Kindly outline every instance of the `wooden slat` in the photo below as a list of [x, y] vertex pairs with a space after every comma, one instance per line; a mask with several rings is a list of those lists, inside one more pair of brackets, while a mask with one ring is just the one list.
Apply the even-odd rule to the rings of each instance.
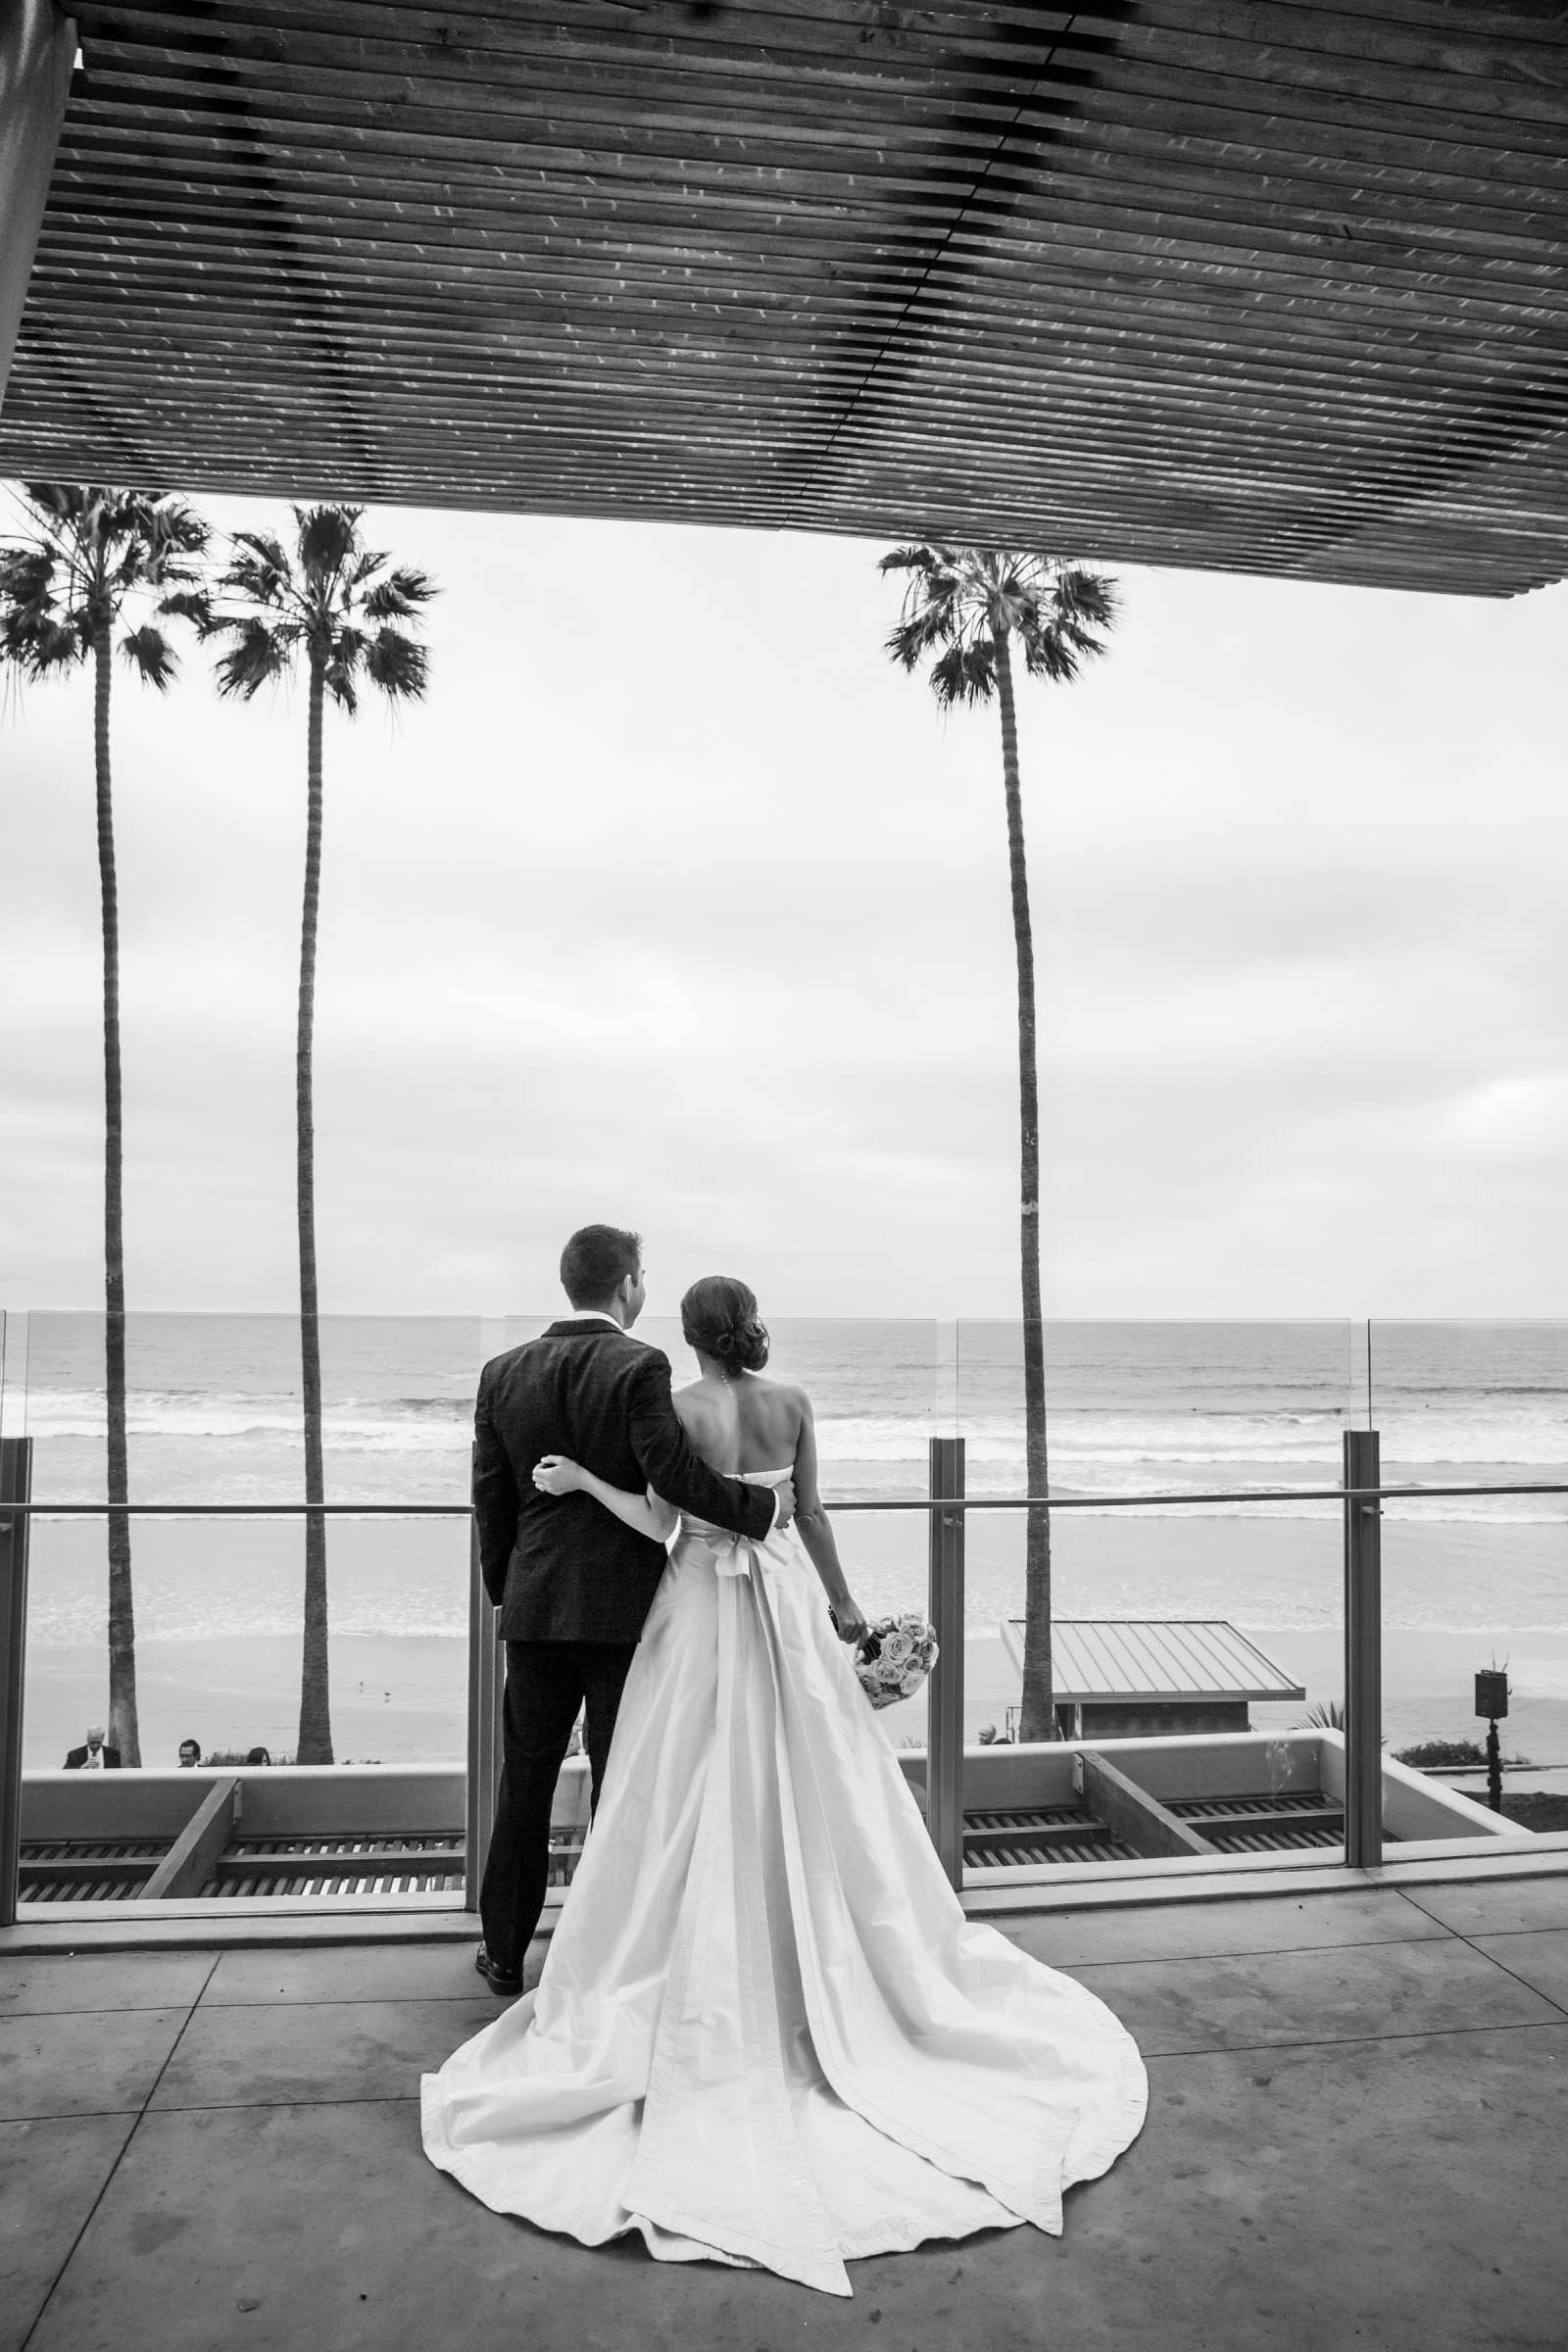
[[55, 1890], [102, 1882], [108, 1872], [116, 1878], [136, 1883], [136, 1892], [142, 1891], [140, 1883], [160, 1865], [162, 1853], [125, 1853], [107, 1860], [101, 1856], [55, 1857], [47, 1859], [24, 1857], [21, 1864], [21, 1874], [34, 1897], [44, 1889]]
[[242, 1846], [220, 1854], [208, 1877], [219, 1883], [264, 1875], [279, 1881], [327, 1876], [346, 1881], [409, 1873], [443, 1876], [462, 1875], [466, 1852], [462, 1843], [400, 1846], [378, 1842], [359, 1850], [320, 1845], [292, 1848], [281, 1844], [277, 1851]]

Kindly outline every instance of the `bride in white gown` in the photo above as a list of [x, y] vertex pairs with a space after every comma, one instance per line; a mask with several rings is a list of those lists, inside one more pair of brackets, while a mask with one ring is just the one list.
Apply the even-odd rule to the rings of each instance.
[[[1103, 2173], [1142, 2129], [1148, 2085], [1136, 2043], [1101, 2000], [961, 1912], [901, 1768], [841, 1642], [862, 1631], [818, 1495], [810, 1402], [800, 1390], [760, 1377], [767, 1342], [746, 1286], [710, 1277], [682, 1301], [703, 1375], [675, 1403], [697, 1449], [717, 1470], [767, 1485], [793, 1474], [799, 1504], [795, 1527], [756, 1544], [690, 1518], [681, 1522], [625, 1685], [598, 1810], [537, 1985], [421, 2082], [425, 2153], [488, 2205], [595, 2245], [636, 2230], [658, 2259], [761, 2266], [831, 2294], [851, 2293], [844, 2261], [1023, 2222], [1059, 2234], [1064, 2189]], [[583, 1488], [630, 1522], [665, 1537], [678, 1523], [659, 1497], [618, 1492], [554, 1456], [535, 1475], [549, 1493]]]

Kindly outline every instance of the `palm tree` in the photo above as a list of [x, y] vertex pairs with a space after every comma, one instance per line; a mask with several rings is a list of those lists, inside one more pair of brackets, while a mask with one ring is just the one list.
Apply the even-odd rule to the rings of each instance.
[[[105, 1118], [106, 1485], [110, 1506], [128, 1501], [122, 1190], [122, 1095], [119, 992], [119, 917], [113, 815], [110, 720], [114, 637], [128, 606], [151, 606], [156, 615], [192, 614], [192, 595], [209, 536], [208, 524], [183, 502], [102, 486], [32, 483], [22, 488], [24, 530], [0, 550], [0, 658], [25, 679], [43, 680], [92, 662], [94, 681], [96, 821], [102, 919]], [[111, 1507], [107, 1516], [109, 1686], [107, 1736], [126, 1766], [140, 1765], [130, 1532], [125, 1510]], [[163, 693], [177, 670], [176, 657], [155, 619], [144, 619], [121, 638], [119, 651], [140, 678]]]
[[328, 1667], [326, 1554], [319, 1333], [315, 1214], [313, 1042], [323, 798], [322, 748], [324, 701], [328, 695], [351, 717], [357, 712], [362, 676], [393, 702], [424, 695], [428, 653], [399, 622], [416, 622], [436, 586], [418, 569], [392, 566], [389, 555], [368, 549], [360, 531], [360, 508], [327, 505], [296, 510], [292, 553], [274, 536], [237, 532], [206, 629], [232, 641], [217, 664], [220, 694], [250, 701], [263, 685], [291, 674], [303, 654], [308, 683], [306, 853], [298, 1000], [296, 1068], [297, 1188], [303, 1406], [307, 1502], [305, 1611], [298, 1760], [301, 1764], [332, 1762]]
[[[911, 673], [929, 656], [929, 679], [941, 708], [997, 701], [1000, 712], [1017, 981], [1021, 1190], [1020, 1264], [1023, 1328], [1027, 1491], [1036, 1497], [1050, 1494], [1041, 1289], [1038, 1100], [1034, 960], [1020, 786], [1011, 649], [1016, 644], [1028, 675], [1070, 684], [1084, 660], [1101, 654], [1116, 613], [1116, 590], [1103, 575], [1037, 554], [930, 544], [899, 548], [881, 559], [881, 571], [908, 573], [900, 622], [885, 642], [890, 657]], [[1051, 1643], [1051, 1544], [1049, 1512], [1033, 1509], [1026, 1514], [1026, 1618], [1020, 1735], [1025, 1741], [1055, 1737]]]

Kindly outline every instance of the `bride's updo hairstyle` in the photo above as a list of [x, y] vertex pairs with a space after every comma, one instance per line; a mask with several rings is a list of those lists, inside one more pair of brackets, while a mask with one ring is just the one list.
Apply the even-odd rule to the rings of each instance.
[[727, 1374], [761, 1371], [769, 1357], [769, 1336], [759, 1316], [755, 1293], [739, 1279], [714, 1276], [703, 1278], [688, 1289], [681, 1301], [682, 1333], [688, 1345], [719, 1362]]

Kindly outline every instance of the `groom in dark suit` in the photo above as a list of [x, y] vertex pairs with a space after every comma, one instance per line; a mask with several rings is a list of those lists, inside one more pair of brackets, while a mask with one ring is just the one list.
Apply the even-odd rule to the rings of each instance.
[[474, 1504], [481, 1570], [507, 1646], [503, 1771], [480, 1901], [483, 1936], [475, 1966], [499, 1994], [519, 1992], [523, 1961], [545, 1903], [553, 1795], [579, 1709], [585, 1709], [592, 1799], [596, 1804], [625, 1677], [667, 1555], [662, 1545], [629, 1529], [583, 1493], [552, 1498], [532, 1486], [532, 1468], [547, 1453], [566, 1454], [621, 1490], [650, 1486], [668, 1502], [757, 1541], [794, 1514], [793, 1488], [762, 1489], [713, 1473], [694, 1452], [671, 1403], [669, 1359], [627, 1336], [646, 1298], [640, 1236], [594, 1224], [571, 1236], [561, 1260], [561, 1281], [573, 1309], [540, 1337], [489, 1362], [481, 1374], [475, 1412]]

